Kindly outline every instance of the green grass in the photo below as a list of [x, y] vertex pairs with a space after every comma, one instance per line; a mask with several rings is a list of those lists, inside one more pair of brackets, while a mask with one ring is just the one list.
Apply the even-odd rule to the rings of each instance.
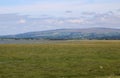
[[88, 40], [84, 41], [62, 41], [58, 43], [40, 44], [6, 44], [0, 45], [0, 78], [120, 78], [120, 41], [98, 41], [92, 40], [94, 41], [86, 41]]

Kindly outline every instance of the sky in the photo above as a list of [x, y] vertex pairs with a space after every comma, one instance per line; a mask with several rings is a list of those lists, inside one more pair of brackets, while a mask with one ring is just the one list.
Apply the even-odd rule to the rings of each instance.
[[0, 0], [0, 35], [5, 35], [22, 33], [26, 32], [39, 31], [49, 30], [58, 29], [84, 28], [98, 27], [113, 28], [120, 28], [120, 0]]

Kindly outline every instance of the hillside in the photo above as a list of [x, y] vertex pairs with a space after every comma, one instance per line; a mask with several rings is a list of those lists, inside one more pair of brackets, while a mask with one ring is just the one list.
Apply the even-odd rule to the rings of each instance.
[[87, 28], [85, 29], [60, 29], [52, 30], [44, 31], [30, 32], [21, 34], [13, 35], [1, 36], [0, 38], [20, 38], [25, 39], [23, 38], [28, 39], [41, 39], [56, 40], [62, 40], [77, 39], [101, 39], [99, 40], [104, 39], [108, 39], [113, 40], [111, 39], [118, 40], [120, 39], [120, 29], [104, 28]]

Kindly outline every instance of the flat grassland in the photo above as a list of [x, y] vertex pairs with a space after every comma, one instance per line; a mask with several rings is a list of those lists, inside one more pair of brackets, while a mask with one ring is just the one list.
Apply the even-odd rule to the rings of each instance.
[[89, 41], [85, 40], [83, 41], [62, 41], [58, 43], [38, 44], [1, 44], [0, 47], [0, 78], [120, 78], [120, 41], [109, 40], [107, 41], [104, 40], [100, 41], [95, 40]]

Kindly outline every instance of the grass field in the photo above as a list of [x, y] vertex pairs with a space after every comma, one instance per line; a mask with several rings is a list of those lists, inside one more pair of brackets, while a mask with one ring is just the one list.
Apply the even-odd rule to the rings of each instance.
[[0, 78], [120, 78], [120, 41], [98, 41], [92, 40], [94, 41], [86, 41], [88, 40], [84, 41], [62, 41], [58, 43], [40, 44], [1, 44], [0, 47]]

